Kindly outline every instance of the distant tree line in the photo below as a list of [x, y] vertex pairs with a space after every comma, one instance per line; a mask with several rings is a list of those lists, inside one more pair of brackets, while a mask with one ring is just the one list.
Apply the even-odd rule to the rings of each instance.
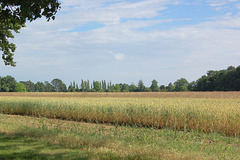
[[211, 70], [207, 72], [207, 75], [205, 75], [198, 79], [194, 85], [194, 90], [201, 91], [240, 91], [240, 66], [239, 66], [236, 68], [232, 66], [230, 66], [225, 70], [215, 71]]
[[10, 76], [5, 76], [7, 77], [0, 77], [0, 92], [25, 92], [27, 91], [25, 85], [22, 83], [18, 83], [14, 78]]
[[177, 80], [177, 81], [173, 83], [169, 83], [167, 86], [163, 85], [159, 86], [157, 80], [153, 79], [150, 87], [145, 86], [141, 79], [136, 86], [133, 82], [131, 85], [124, 83], [114, 84], [110, 81], [103, 80], [101, 81], [93, 81], [91, 84], [89, 80], [81, 80], [79, 84], [74, 81], [72, 81], [68, 87], [58, 78], [54, 79], [50, 82], [47, 81], [34, 83], [30, 81], [23, 81], [17, 82], [13, 77], [9, 76], [4, 77], [0, 77], [0, 92], [161, 92], [168, 92], [191, 91], [240, 91], [240, 66], [236, 67], [230, 66], [225, 70], [215, 71], [211, 70], [207, 72], [207, 75], [204, 75], [196, 81], [191, 82], [189, 83], [185, 78], [181, 78]]

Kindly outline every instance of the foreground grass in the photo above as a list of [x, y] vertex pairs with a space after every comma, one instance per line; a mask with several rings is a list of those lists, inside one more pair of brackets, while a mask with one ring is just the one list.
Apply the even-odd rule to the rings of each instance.
[[240, 159], [240, 137], [228, 137], [215, 133], [205, 134], [201, 132], [193, 132], [175, 131], [167, 129], [140, 128], [124, 126], [100, 124], [95, 124], [79, 122], [67, 121], [56, 119], [39, 118], [23, 116], [16, 116], [0, 114], [0, 159], [190, 159]]
[[64, 148], [60, 146], [56, 145], [50, 145], [47, 141], [41, 140], [37, 140], [36, 138], [26, 137], [22, 135], [18, 135], [1, 133], [0, 136], [0, 150], [1, 150], [0, 154], [0, 158], [1, 160], [20, 159], [80, 159], [86, 157], [86, 154], [84, 154], [80, 155], [78, 149], [72, 149]]

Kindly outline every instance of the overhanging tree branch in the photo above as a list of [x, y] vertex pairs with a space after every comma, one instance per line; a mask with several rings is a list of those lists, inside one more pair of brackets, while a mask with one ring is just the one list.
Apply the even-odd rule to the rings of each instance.
[[43, 16], [46, 17], [47, 21], [55, 19], [55, 15], [60, 8], [60, 3], [56, 0], [26, 0], [22, 1], [16, 0], [0, 0], [0, 49], [3, 53], [2, 54], [2, 58], [6, 66], [7, 65], [15, 66], [17, 62], [14, 62], [13, 57], [14, 56], [13, 52], [15, 52], [16, 48], [15, 44], [9, 42], [9, 39], [13, 39], [14, 37], [12, 33], [13, 31], [19, 34], [19, 30], [23, 27], [25, 27], [25, 24], [27, 20], [31, 22]]

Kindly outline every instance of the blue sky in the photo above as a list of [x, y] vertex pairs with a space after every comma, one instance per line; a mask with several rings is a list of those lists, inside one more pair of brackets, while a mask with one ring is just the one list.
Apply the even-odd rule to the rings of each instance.
[[27, 23], [27, 27], [22, 29], [20, 34], [15, 34], [15, 38], [12, 41], [17, 45], [17, 49], [15, 53], [15, 61], [17, 61], [17, 67], [9, 67], [0, 62], [1, 72], [1, 76], [11, 75], [15, 77], [17, 81], [25, 81], [30, 80], [34, 82], [41, 81], [50, 81], [55, 78], [60, 78], [68, 85], [74, 80], [80, 83], [81, 79], [88, 80], [106, 80], [115, 83], [133, 83], [137, 84], [141, 78], [146, 86], [150, 86], [152, 80], [155, 79], [161, 84], [167, 85], [168, 83], [173, 82], [180, 78], [185, 78], [190, 82], [199, 78], [209, 70], [215, 70], [226, 69], [229, 65], [238, 66], [240, 61], [240, 0], [234, 0], [125, 0], [61, 0], [62, 7], [56, 16], [56, 20], [48, 22], [44, 19], [39, 19], [31, 23]]

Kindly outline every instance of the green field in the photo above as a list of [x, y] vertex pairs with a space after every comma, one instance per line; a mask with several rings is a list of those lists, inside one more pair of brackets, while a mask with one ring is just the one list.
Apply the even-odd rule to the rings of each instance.
[[0, 159], [113, 159], [240, 159], [240, 92], [185, 92], [183, 93], [6, 93], [0, 93], [0, 109], [1, 113], [0, 124], [0, 147], [2, 151], [0, 153]]

